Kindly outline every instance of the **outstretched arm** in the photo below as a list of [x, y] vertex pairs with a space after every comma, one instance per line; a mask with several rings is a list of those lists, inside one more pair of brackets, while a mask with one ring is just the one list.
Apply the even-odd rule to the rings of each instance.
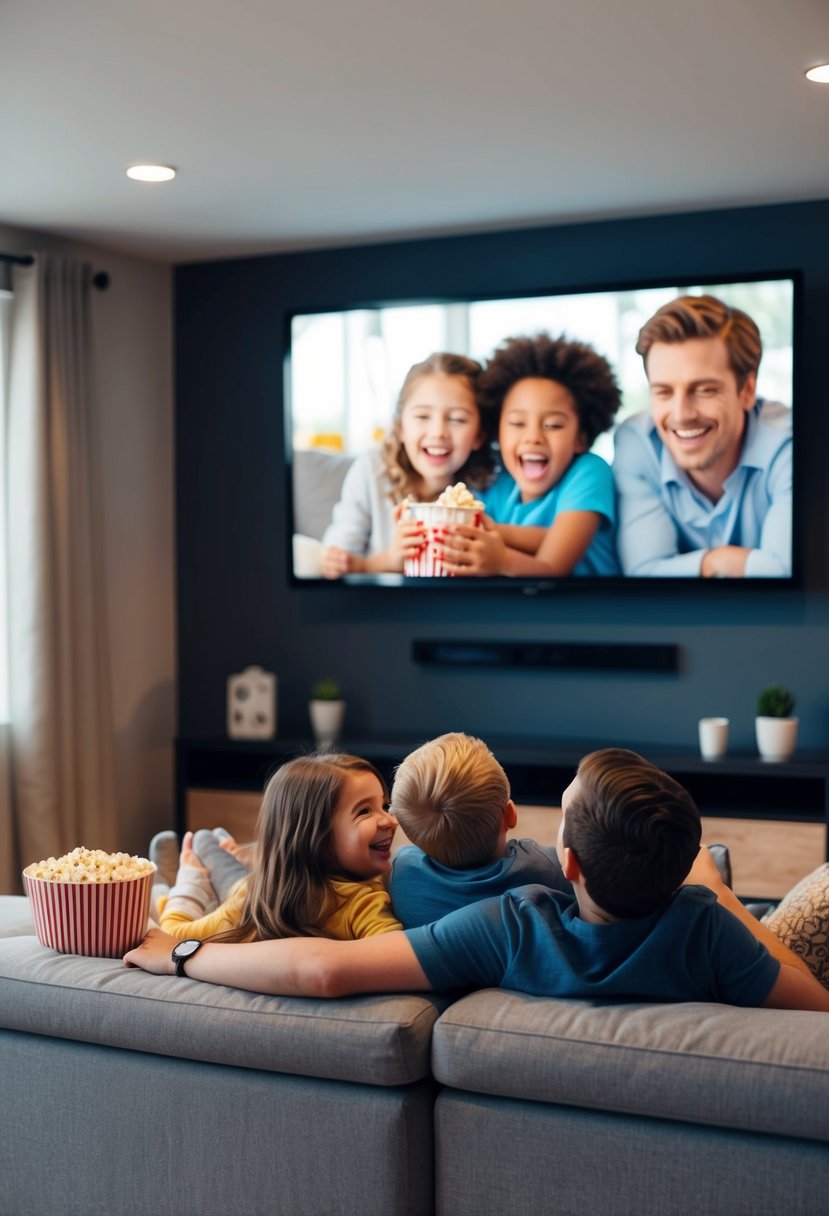
[[703, 845], [685, 882], [706, 885], [716, 894], [718, 902], [739, 919], [781, 964], [780, 973], [763, 1005], [770, 1008], [786, 1008], [829, 1012], [829, 993], [811, 972], [803, 960], [793, 952], [770, 930], [752, 915], [730, 888], [724, 883], [708, 849]]
[[[244, 944], [208, 942], [186, 963], [186, 976], [206, 982], [226, 985], [264, 994], [329, 998], [368, 992], [425, 991], [432, 989], [405, 934], [401, 930], [354, 941], [338, 941], [322, 938], [297, 938], [263, 941]], [[176, 940], [157, 930], [151, 930], [140, 945], [124, 956], [127, 964], [156, 974], [175, 974], [171, 953]]]

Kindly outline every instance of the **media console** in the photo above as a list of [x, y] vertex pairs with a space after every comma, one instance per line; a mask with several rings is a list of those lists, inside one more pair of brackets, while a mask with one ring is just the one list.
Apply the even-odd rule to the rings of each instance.
[[[757, 755], [735, 753], [717, 761], [704, 761], [694, 749], [675, 749], [637, 744], [632, 747], [683, 783], [691, 793], [704, 816], [815, 823], [824, 824], [826, 857], [829, 861], [829, 753], [797, 755], [786, 763], [772, 764], [761, 761]], [[263, 741], [180, 738], [176, 742], [176, 820], [179, 833], [187, 829], [187, 791], [202, 790], [261, 792], [272, 770], [294, 756], [313, 750], [311, 739], [278, 739]], [[486, 741], [507, 772], [516, 802], [558, 805], [562, 791], [571, 780], [581, 756], [604, 743], [593, 740], [559, 746], [540, 739], [532, 740], [489, 736]], [[371, 760], [390, 782], [396, 765], [423, 741], [421, 737], [343, 737], [340, 748]]]

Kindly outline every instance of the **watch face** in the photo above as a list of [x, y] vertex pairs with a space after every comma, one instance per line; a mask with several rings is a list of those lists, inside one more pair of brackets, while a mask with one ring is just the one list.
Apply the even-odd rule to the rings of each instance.
[[174, 959], [186, 959], [196, 952], [202, 944], [200, 940], [196, 939], [186, 939], [175, 946], [173, 952]]

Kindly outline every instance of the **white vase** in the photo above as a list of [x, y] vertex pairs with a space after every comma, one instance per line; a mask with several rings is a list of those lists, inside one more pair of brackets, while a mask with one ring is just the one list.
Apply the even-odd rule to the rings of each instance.
[[320, 746], [331, 746], [339, 737], [342, 727], [346, 704], [345, 700], [310, 700], [309, 705], [309, 713], [312, 730], [316, 743]]
[[755, 726], [757, 746], [762, 760], [768, 762], [782, 762], [788, 760], [794, 752], [797, 741], [799, 719], [795, 717], [782, 718], [759, 716], [755, 718]]

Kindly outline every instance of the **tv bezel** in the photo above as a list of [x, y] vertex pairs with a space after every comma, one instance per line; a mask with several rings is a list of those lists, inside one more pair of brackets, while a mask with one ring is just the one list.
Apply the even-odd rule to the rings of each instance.
[[586, 284], [495, 290], [458, 294], [436, 293], [425, 290], [393, 296], [357, 296], [350, 294], [322, 305], [290, 307], [283, 312], [283, 429], [284, 436], [288, 587], [298, 589], [351, 592], [355, 590], [440, 591], [442, 596], [473, 591], [491, 591], [530, 596], [556, 593], [593, 595], [600, 588], [614, 595], [646, 595], [653, 591], [695, 595], [705, 586], [705, 595], [735, 593], [796, 591], [802, 588], [801, 483], [799, 450], [803, 425], [793, 426], [792, 446], [793, 487], [791, 572], [785, 577], [711, 578], [695, 576], [573, 575], [557, 578], [495, 576], [478, 578], [410, 577], [395, 573], [345, 575], [338, 579], [299, 577], [294, 572], [292, 537], [294, 532], [292, 390], [291, 365], [293, 320], [297, 317], [394, 307], [461, 304], [500, 300], [516, 300], [672, 288], [680, 292], [689, 289], [767, 281], [790, 281], [792, 285], [792, 380], [791, 409], [800, 408], [803, 329], [802, 317], [803, 273], [798, 267], [708, 274], [611, 279]]

